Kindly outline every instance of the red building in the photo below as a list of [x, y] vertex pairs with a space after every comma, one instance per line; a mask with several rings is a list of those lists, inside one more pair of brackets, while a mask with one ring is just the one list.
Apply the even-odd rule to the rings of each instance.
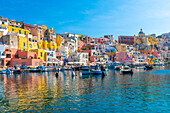
[[134, 36], [119, 36], [118, 38], [118, 42], [124, 44], [133, 45], [134, 43]]
[[91, 37], [86, 36], [85, 39], [86, 44], [87, 43], [91, 43], [93, 41]]

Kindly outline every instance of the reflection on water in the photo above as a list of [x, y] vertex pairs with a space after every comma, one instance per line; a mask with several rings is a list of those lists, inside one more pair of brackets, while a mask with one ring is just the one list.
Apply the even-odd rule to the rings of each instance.
[[0, 112], [26, 112], [24, 111], [32, 112], [43, 112], [41, 111], [50, 112], [168, 112], [168, 108], [170, 103], [168, 100], [170, 95], [169, 90], [169, 80], [170, 70], [164, 70], [163, 71], [164, 67], [154, 67], [158, 70], [146, 71], [139, 69], [134, 69], [134, 75], [121, 75], [119, 71], [109, 70], [107, 77], [95, 76], [82, 76], [80, 72], [76, 72], [76, 76], [72, 76], [71, 71], [60, 72], [58, 77], [56, 77], [54, 72], [44, 73], [26, 73], [18, 75], [0, 75]]

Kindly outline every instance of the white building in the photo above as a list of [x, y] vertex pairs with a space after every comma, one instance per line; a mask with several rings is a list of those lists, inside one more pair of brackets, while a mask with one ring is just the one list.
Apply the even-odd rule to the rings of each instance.
[[68, 58], [68, 62], [79, 62], [79, 63], [84, 65], [88, 65], [88, 53], [86, 52], [78, 52], [74, 53], [70, 53]]
[[113, 42], [114, 42], [114, 35], [104, 35], [104, 38], [108, 38], [109, 39]]
[[168, 33], [163, 33], [162, 35], [162, 39], [164, 39], [169, 38], [170, 40], [170, 32]]
[[0, 25], [0, 32], [3, 32], [3, 35], [7, 35], [8, 33], [8, 28], [6, 27], [2, 27], [2, 25]]
[[8, 25], [8, 19], [6, 18], [0, 17], [0, 25], [5, 24], [3, 25]]

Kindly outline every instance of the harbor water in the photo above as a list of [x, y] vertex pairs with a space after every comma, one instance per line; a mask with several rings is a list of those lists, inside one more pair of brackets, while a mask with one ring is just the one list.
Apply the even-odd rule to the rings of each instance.
[[161, 66], [162, 67], [154, 67], [154, 70], [133, 69], [134, 73], [133, 75], [122, 75], [119, 71], [109, 70], [108, 69], [107, 76], [104, 77], [100, 76], [89, 76], [91, 75], [82, 76], [80, 72], [75, 72], [75, 76], [72, 76], [72, 72], [70, 71], [59, 72], [59, 76], [57, 77], [55, 76], [55, 72], [33, 73], [25, 73], [13, 75], [0, 75], [0, 112], [64, 112], [94, 112], [112, 112], [125, 113], [129, 112], [134, 113], [140, 113], [146, 112], [150, 113], [157, 112], [166, 113], [170, 112], [170, 74], [170, 67], [166, 66], [165, 67]]

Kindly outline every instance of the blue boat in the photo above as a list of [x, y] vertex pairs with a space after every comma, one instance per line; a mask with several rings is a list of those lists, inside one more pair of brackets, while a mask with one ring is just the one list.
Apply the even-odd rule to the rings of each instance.
[[88, 75], [92, 73], [89, 68], [88, 66], [82, 66], [82, 68], [80, 69], [82, 73], [82, 75]]
[[0, 74], [6, 74], [6, 70], [0, 70]]
[[92, 70], [92, 74], [95, 75], [102, 75], [102, 71], [100, 70]]

